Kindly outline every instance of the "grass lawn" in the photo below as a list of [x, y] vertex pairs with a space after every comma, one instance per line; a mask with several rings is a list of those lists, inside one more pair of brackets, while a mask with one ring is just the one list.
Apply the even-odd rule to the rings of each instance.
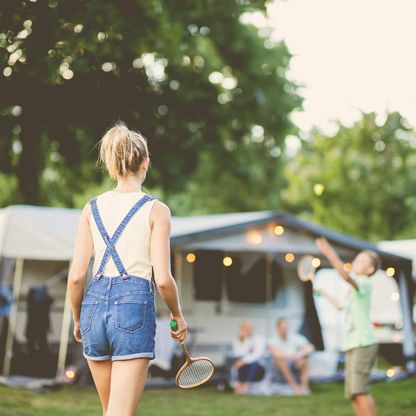
[[[323, 385], [312, 385], [312, 395], [307, 397], [257, 397], [251, 396], [237, 397], [228, 392], [220, 393], [211, 388], [201, 388], [189, 391], [185, 391], [175, 388], [163, 390], [150, 389], [145, 391], [143, 400], [139, 408], [138, 415], [159, 416], [193, 415], [222, 416], [248, 416], [259, 415], [304, 416], [308, 415], [319, 416], [340, 416], [353, 415], [349, 404], [343, 400], [343, 389], [341, 384]], [[41, 394], [25, 390], [0, 386], [0, 415], [5, 416], [101, 416], [98, 398], [93, 388], [81, 388], [73, 386], [68, 386], [60, 390]], [[416, 378], [389, 384], [381, 383], [373, 385], [372, 391], [377, 403], [378, 411], [378, 416], [411, 416], [416, 415]]]

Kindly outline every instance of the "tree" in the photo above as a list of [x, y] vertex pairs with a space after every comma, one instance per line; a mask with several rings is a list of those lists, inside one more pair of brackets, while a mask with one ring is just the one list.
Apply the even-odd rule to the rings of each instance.
[[156, 188], [168, 199], [185, 188], [198, 168], [200, 160], [208, 157], [226, 164], [238, 175], [241, 159], [225, 149], [238, 149], [244, 137], [253, 138], [253, 129], [263, 132], [264, 144], [253, 143], [266, 170], [279, 171], [278, 160], [269, 153], [276, 154], [284, 136], [293, 129], [287, 115], [301, 104], [295, 85], [284, 78], [290, 56], [284, 44], [272, 45], [258, 34], [255, 28], [240, 21], [242, 13], [265, 10], [265, 1], [221, 1], [125, 0], [121, 2], [104, 2], [97, 0], [25, 1], [4, 0], [0, 16], [0, 59], [2, 63], [0, 82], [0, 167], [4, 181], [14, 185], [14, 191], [5, 197], [11, 202], [73, 206], [79, 203], [79, 194], [102, 183], [103, 171], [93, 166], [97, 155], [94, 146], [110, 123], [123, 118], [131, 128], [140, 130], [148, 138], [153, 169], [146, 186]]
[[369, 240], [378, 241], [382, 239], [408, 238], [414, 236], [416, 220], [416, 172], [414, 168], [416, 161], [416, 134], [398, 112], [388, 114], [384, 124], [377, 124], [375, 113], [364, 113], [361, 120], [357, 121], [351, 128], [339, 124], [339, 131], [333, 136], [329, 137], [317, 130], [313, 131], [309, 140], [304, 141], [301, 150], [286, 167], [285, 174], [287, 185], [283, 198], [286, 209], [304, 216], [309, 219], [340, 231]]

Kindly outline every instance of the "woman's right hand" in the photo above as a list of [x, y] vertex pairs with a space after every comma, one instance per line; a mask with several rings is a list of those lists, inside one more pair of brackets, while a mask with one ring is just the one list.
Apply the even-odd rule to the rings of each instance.
[[73, 333], [74, 337], [77, 342], [82, 342], [82, 339], [80, 329], [80, 325], [79, 321], [74, 321], [74, 326]]
[[172, 338], [173, 338], [180, 342], [184, 342], [187, 336], [187, 326], [185, 321], [182, 315], [178, 317], [174, 316], [171, 312], [170, 317], [171, 319], [176, 321], [178, 326], [178, 329], [174, 332], [171, 328], [171, 334]]

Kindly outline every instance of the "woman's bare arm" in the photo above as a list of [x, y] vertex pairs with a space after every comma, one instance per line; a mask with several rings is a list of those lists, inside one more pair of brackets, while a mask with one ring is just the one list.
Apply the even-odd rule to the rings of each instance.
[[154, 272], [155, 282], [159, 293], [171, 312], [171, 318], [176, 320], [178, 324], [178, 330], [175, 332], [171, 331], [172, 337], [181, 341], [185, 339], [187, 331], [186, 324], [182, 314], [177, 287], [176, 283], [172, 275], [170, 265], [170, 245], [171, 223], [171, 213], [169, 207], [160, 201], [155, 201], [154, 205], [151, 211], [150, 220], [152, 229], [151, 236], [151, 260]]
[[89, 203], [84, 206], [78, 225], [77, 233], [73, 256], [68, 277], [68, 285], [69, 295], [74, 323], [74, 335], [77, 341], [81, 341], [79, 330], [80, 308], [84, 290], [84, 285], [85, 277], [91, 257], [93, 253], [93, 242], [89, 222], [90, 211]]

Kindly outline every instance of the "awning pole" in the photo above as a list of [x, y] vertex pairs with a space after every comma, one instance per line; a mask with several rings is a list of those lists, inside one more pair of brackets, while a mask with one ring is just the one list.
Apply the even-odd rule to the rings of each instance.
[[408, 287], [405, 273], [402, 269], [400, 272], [399, 281], [400, 295], [403, 319], [403, 331], [404, 335], [403, 342], [403, 352], [405, 356], [406, 360], [406, 368], [409, 373], [413, 373], [416, 371], [415, 358], [415, 346], [413, 336], [413, 326], [411, 314], [411, 307], [409, 301]]
[[272, 298], [272, 263], [273, 259], [271, 254], [266, 253], [266, 338], [270, 338], [271, 334], [270, 333], [271, 326]]
[[4, 361], [3, 368], [3, 375], [7, 377], [10, 373], [11, 366], [11, 362], [13, 355], [13, 347], [16, 329], [17, 318], [18, 314], [18, 306], [21, 290], [21, 284], [22, 280], [23, 268], [24, 259], [18, 258], [16, 260], [14, 276], [13, 283], [13, 288], [12, 293], [13, 299], [9, 316], [9, 321], [6, 341]]
[[[217, 304], [216, 313], [219, 314], [225, 314], [227, 311], [228, 299], [227, 292], [226, 271], [226, 266], [222, 265], [221, 268], [222, 272], [221, 277], [221, 296], [220, 300]], [[224, 257], [230, 254], [228, 254], [228, 253], [224, 252]], [[223, 260], [220, 261], [223, 262]]]
[[182, 269], [183, 263], [183, 257], [182, 252], [178, 249], [174, 251], [175, 274], [176, 281], [178, 289], [179, 294], [181, 297], [182, 291], [182, 277], [183, 267]]
[[65, 367], [68, 347], [69, 335], [71, 324], [71, 308], [69, 294], [68, 285], [67, 281], [65, 296], [65, 301], [62, 322], [59, 348], [57, 368], [56, 376], [59, 377], [62, 373]]

